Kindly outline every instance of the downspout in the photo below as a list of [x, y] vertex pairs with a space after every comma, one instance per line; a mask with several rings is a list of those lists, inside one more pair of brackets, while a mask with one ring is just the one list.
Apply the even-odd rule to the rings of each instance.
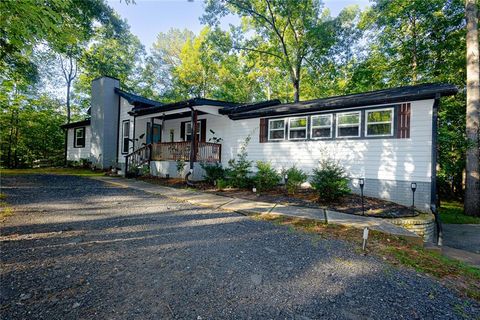
[[189, 176], [193, 175], [194, 163], [195, 154], [196, 150], [195, 150], [197, 135], [196, 136], [197, 122], [197, 114], [196, 110], [192, 107], [190, 105], [191, 113], [191, 131], [191, 146], [189, 164], [189, 170], [185, 177], [186, 182], [188, 186], [193, 186], [193, 183], [189, 180]]
[[437, 156], [438, 150], [437, 146], [438, 126], [438, 112], [440, 105], [440, 95], [437, 94], [433, 105], [432, 114], [432, 130], [431, 169], [431, 203], [430, 208], [435, 217], [435, 221], [436, 225], [437, 233], [436, 241], [438, 246], [442, 246], [443, 242], [443, 231], [438, 211], [439, 201], [438, 196], [436, 178], [437, 180], [437, 173], [436, 169], [437, 165]]

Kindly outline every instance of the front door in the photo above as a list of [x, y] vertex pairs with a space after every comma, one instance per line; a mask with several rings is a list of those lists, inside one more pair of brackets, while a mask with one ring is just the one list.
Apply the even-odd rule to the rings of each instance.
[[153, 127], [153, 142], [152, 139], [151, 123], [147, 123], [147, 128], [146, 133], [147, 131], [146, 140], [147, 144], [152, 143], [157, 143], [161, 141], [161, 125], [159, 124], [154, 124]]

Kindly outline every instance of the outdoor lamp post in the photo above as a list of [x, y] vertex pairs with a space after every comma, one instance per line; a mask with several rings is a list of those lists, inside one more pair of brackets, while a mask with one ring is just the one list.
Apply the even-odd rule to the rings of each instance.
[[414, 182], [411, 183], [412, 197], [412, 208], [413, 212], [415, 210], [414, 207], [414, 201], [415, 197], [414, 199], [415, 192], [417, 188], [417, 184]]
[[360, 187], [361, 191], [362, 210], [362, 215], [365, 215], [364, 206], [364, 198], [363, 191], [365, 182], [363, 178], [359, 178], [361, 179], [358, 179], [358, 183]]

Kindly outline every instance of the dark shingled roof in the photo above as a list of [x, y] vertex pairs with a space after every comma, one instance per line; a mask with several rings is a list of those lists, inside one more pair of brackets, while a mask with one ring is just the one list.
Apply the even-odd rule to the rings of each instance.
[[120, 96], [126, 99], [130, 104], [135, 106], [135, 108], [146, 108], [155, 107], [163, 105], [162, 103], [134, 94], [124, 91], [118, 88], [115, 88], [115, 92]]
[[238, 106], [239, 104], [232, 102], [200, 98], [195, 98], [187, 100], [166, 104], [149, 108], [138, 108], [136, 107], [129, 113], [136, 116], [168, 111], [190, 107], [205, 105], [216, 106], [224, 108], [232, 108]]
[[72, 122], [68, 124], [64, 124], [60, 126], [60, 127], [64, 129], [80, 127], [90, 125], [91, 122], [90, 117], [89, 119], [81, 120], [83, 121]]
[[387, 89], [348, 95], [331, 97], [294, 103], [284, 104], [279, 103], [265, 106], [260, 103], [244, 108], [233, 108], [231, 112], [222, 109], [219, 113], [228, 114], [230, 118], [235, 120], [260, 117], [292, 114], [319, 111], [325, 111], [335, 109], [339, 109], [372, 105], [395, 103], [418, 100], [432, 99], [456, 94], [459, 90], [453, 85], [436, 83], [438, 84], [424, 84]]

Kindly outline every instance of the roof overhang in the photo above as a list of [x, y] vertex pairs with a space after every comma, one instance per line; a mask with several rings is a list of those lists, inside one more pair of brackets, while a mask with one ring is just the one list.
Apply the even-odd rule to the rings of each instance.
[[[139, 118], [143, 118], [147, 115], [158, 114], [170, 114], [175, 113], [184, 112], [184, 109], [189, 109], [201, 107], [204, 112], [206, 108], [210, 108], [218, 111], [219, 108], [232, 108], [238, 106], [239, 104], [233, 102], [229, 102], [217, 100], [198, 98], [193, 98], [195, 99], [186, 100], [163, 105], [149, 108], [135, 108], [128, 114], [135, 116]], [[210, 112], [216, 112], [215, 110]]]
[[295, 103], [285, 104], [281, 104], [259, 108], [253, 108], [247, 111], [239, 108], [237, 112], [230, 113], [229, 117], [234, 120], [271, 116], [275, 116], [295, 114], [321, 111], [338, 110], [355, 107], [405, 102], [419, 100], [436, 99], [445, 96], [450, 96], [458, 93], [458, 89], [454, 85], [446, 84], [424, 84], [420, 85], [394, 88], [349, 95], [332, 97]]
[[60, 127], [64, 129], [75, 128], [77, 127], [88, 126], [91, 124], [91, 120], [89, 119], [85, 119], [85, 120], [74, 122], [69, 123], [61, 125]]

